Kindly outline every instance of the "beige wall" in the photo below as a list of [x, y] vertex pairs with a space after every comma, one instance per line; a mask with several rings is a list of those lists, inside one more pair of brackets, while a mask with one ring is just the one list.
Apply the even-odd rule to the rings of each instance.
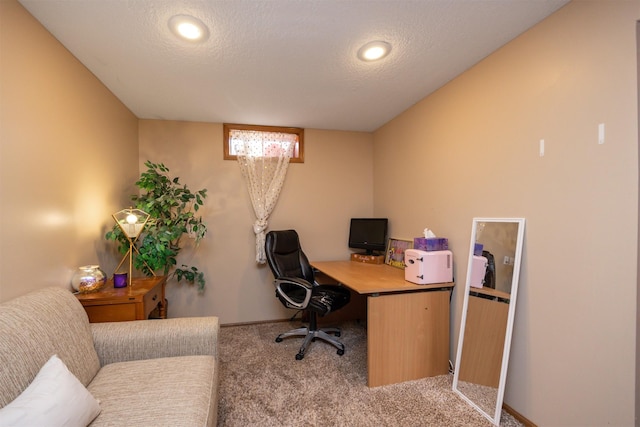
[[137, 118], [115, 97], [15, 0], [1, 0], [0, 7], [0, 300], [5, 300], [35, 289], [53, 285], [70, 288], [69, 281], [74, 270], [81, 265], [110, 263], [102, 236], [106, 226], [113, 222], [109, 214], [119, 209], [126, 200], [123, 191], [138, 174]]
[[[636, 425], [640, 422], [638, 418], [640, 415], [640, 393], [638, 392], [640, 389], [640, 358], [639, 354], [640, 344], [640, 316], [638, 312], [638, 307], [640, 307], [640, 292], [636, 291], [636, 354], [635, 391], [636, 389], [635, 398]], [[640, 20], [636, 24], [636, 38], [637, 60], [637, 70], [636, 68], [638, 86], [640, 86]], [[638, 269], [636, 279], [638, 284], [637, 289], [640, 289], [640, 262], [637, 266]], [[640, 87], [637, 87], [638, 103], [638, 116], [640, 119]], [[640, 240], [639, 238], [638, 247], [638, 252], [640, 255]], [[638, 141], [640, 142], [640, 125], [639, 127]], [[639, 216], [638, 221], [640, 226], [640, 218]]]
[[[185, 256], [206, 273], [207, 283], [203, 296], [188, 286], [171, 282], [168, 287], [169, 315], [173, 317], [215, 314], [220, 317], [222, 324], [287, 318], [293, 315], [275, 299], [271, 273], [267, 266], [258, 266], [255, 261], [255, 239], [252, 227], [255, 218], [247, 190], [236, 161], [223, 161], [222, 124], [142, 120], [140, 124], [140, 166], [142, 170], [145, 160], [164, 163], [170, 170], [171, 176], [177, 176], [194, 190], [206, 188], [208, 192], [203, 214], [209, 228], [208, 234], [197, 250], [189, 250]], [[347, 238], [350, 217], [371, 215], [373, 208], [372, 134], [365, 133], [329, 131], [305, 129], [305, 164], [290, 164], [282, 192], [269, 223], [269, 230], [293, 228], [298, 231], [304, 249], [310, 259], [321, 260], [348, 258]]]
[[[414, 237], [426, 226], [449, 239], [455, 255], [457, 284], [464, 284], [472, 217], [526, 217], [524, 253], [505, 402], [541, 426], [634, 425], [634, 391], [638, 204], [638, 119], [636, 60], [636, 20], [640, 18], [640, 1], [581, 1], [573, 2], [378, 130], [374, 136], [374, 213], [391, 217], [392, 235]], [[455, 292], [452, 321], [456, 338], [463, 294], [459, 286]], [[597, 143], [598, 123], [606, 124], [606, 143]], [[539, 139], [547, 141], [545, 157], [538, 155]]]

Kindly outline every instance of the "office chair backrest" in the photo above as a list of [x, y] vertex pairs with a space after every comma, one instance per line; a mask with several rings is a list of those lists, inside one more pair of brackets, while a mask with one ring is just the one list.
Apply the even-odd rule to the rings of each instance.
[[494, 289], [496, 285], [495, 281], [496, 277], [496, 270], [494, 256], [493, 254], [483, 249], [482, 254], [487, 260], [487, 267], [485, 275], [484, 282], [483, 286]]
[[295, 277], [302, 278], [313, 284], [314, 282], [314, 274], [310, 264], [300, 245], [298, 234], [295, 230], [286, 230], [282, 231], [272, 231], [268, 232], [265, 238], [265, 246], [266, 258], [275, 278], [286, 277]]

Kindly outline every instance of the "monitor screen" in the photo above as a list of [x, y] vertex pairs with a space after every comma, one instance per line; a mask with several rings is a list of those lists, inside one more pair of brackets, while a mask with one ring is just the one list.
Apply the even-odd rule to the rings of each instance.
[[388, 220], [387, 218], [352, 218], [350, 223], [349, 244], [349, 248], [360, 249], [364, 249], [367, 254], [373, 254], [374, 251], [384, 251], [386, 247]]

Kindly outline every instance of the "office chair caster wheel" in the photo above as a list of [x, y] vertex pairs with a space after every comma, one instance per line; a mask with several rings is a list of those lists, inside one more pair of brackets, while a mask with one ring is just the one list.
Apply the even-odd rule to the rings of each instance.
[[278, 343], [283, 341], [283, 338], [282, 338], [278, 336], [277, 338], [276, 336], [275, 342], [279, 342]]
[[298, 360], [302, 360], [304, 356], [305, 355], [301, 353], [297, 353], [299, 354], [296, 354], [295, 359]]
[[344, 350], [342, 349], [338, 350], [337, 349], [337, 354], [341, 356], [344, 355]]

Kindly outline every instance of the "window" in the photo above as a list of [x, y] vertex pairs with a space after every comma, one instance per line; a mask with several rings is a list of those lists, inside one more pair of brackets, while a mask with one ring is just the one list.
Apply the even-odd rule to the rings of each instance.
[[[300, 128], [267, 126], [230, 124], [224, 123], [223, 128], [224, 158], [226, 160], [237, 160], [237, 154], [233, 142], [233, 138], [230, 137], [231, 132], [235, 130], [239, 130], [260, 132], [277, 134], [280, 133], [294, 135], [296, 139], [293, 156], [290, 160], [291, 163], [304, 163], [304, 146], [303, 141], [304, 133], [304, 129]], [[277, 144], [277, 137], [274, 143]]]

